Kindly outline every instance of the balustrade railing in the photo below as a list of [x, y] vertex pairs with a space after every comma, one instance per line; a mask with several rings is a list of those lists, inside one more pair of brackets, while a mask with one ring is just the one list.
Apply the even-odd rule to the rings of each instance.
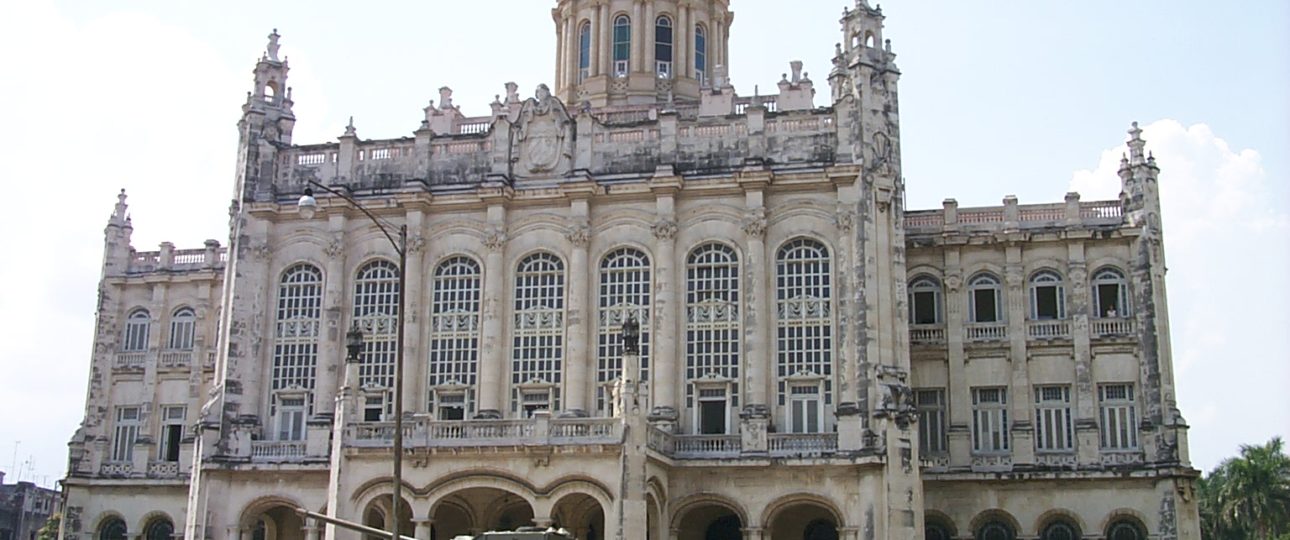
[[967, 340], [975, 342], [1002, 341], [1007, 339], [1008, 335], [1006, 323], [999, 322], [997, 323], [978, 323], [970, 324], [965, 326]]
[[117, 462], [103, 462], [100, 468], [100, 475], [108, 477], [123, 477], [130, 476], [133, 471], [133, 464], [130, 462]]
[[980, 454], [972, 456], [972, 469], [975, 471], [1004, 471], [1011, 470], [1013, 463], [1013, 457], [1009, 454]]
[[115, 355], [114, 367], [118, 369], [143, 369], [147, 360], [147, 352], [135, 352], [120, 352]]
[[169, 350], [163, 351], [159, 354], [159, 364], [161, 368], [185, 368], [192, 364], [193, 351], [188, 350]]
[[[426, 416], [420, 416], [404, 422], [404, 444], [408, 447], [447, 447], [480, 446], [601, 444], [619, 442], [622, 436], [622, 420], [615, 418], [591, 418], [539, 420], [535, 419], [442, 421]], [[394, 430], [393, 422], [355, 424], [349, 428], [349, 443], [355, 446], [374, 447], [392, 446]]]
[[946, 337], [945, 327], [942, 325], [911, 325], [909, 328], [910, 342], [913, 344], [941, 344], [945, 343]]
[[1027, 332], [1027, 336], [1031, 339], [1047, 340], [1052, 339], [1064, 339], [1070, 337], [1070, 322], [1063, 320], [1043, 320], [1039, 321], [1027, 321], [1026, 326]]
[[620, 428], [622, 424], [617, 418], [601, 418], [599, 419], [568, 419], [552, 420], [550, 426], [550, 438], [557, 441], [603, 440], [607, 441], [616, 441], [620, 436]]
[[738, 457], [742, 449], [741, 437], [737, 435], [679, 435], [674, 437], [674, 456], [680, 458], [713, 458]]
[[1104, 319], [1092, 319], [1090, 325], [1092, 337], [1097, 338], [1104, 338], [1120, 336], [1128, 336], [1134, 334], [1134, 320], [1127, 318], [1106, 318]]
[[152, 478], [174, 478], [180, 476], [179, 462], [165, 461], [153, 461], [149, 463], [147, 475]]
[[950, 457], [946, 454], [932, 454], [928, 455], [922, 455], [920, 458], [920, 462], [922, 467], [930, 469], [948, 469], [950, 462]]
[[672, 455], [675, 451], [675, 440], [672, 434], [659, 428], [651, 425], [648, 432], [647, 441], [648, 448], [667, 455]]
[[1137, 450], [1115, 451], [1104, 450], [1101, 455], [1101, 461], [1104, 466], [1122, 466], [1137, 465], [1144, 462], [1144, 458], [1142, 452]]
[[1053, 468], [1073, 468], [1077, 467], [1078, 463], [1076, 454], [1072, 453], [1037, 453], [1035, 457], [1036, 465]]
[[252, 461], [285, 461], [303, 459], [306, 455], [306, 443], [302, 441], [251, 441], [251, 455]]
[[838, 444], [836, 433], [773, 433], [768, 435], [768, 449], [770, 455], [778, 457], [801, 456], [819, 456], [836, 453]]

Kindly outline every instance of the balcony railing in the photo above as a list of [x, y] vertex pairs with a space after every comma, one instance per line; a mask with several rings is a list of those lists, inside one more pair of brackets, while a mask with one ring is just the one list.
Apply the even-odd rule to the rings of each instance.
[[950, 455], [943, 453], [939, 453], [937, 454], [925, 454], [920, 457], [920, 461], [923, 468], [938, 470], [943, 470], [948, 468], [950, 463]]
[[[409, 448], [422, 447], [467, 447], [490, 446], [608, 444], [620, 442], [622, 437], [622, 421], [616, 418], [603, 418], [491, 420], [442, 421], [423, 416], [404, 422], [404, 445]], [[392, 447], [394, 428], [393, 422], [355, 424], [349, 428], [348, 444], [361, 447]]]
[[1138, 465], [1144, 463], [1144, 458], [1142, 452], [1138, 450], [1103, 450], [1101, 457], [1102, 466], [1123, 466]]
[[910, 340], [911, 344], [929, 345], [945, 344], [946, 335], [945, 326], [937, 324], [935, 325], [910, 325], [909, 330]]
[[741, 437], [737, 435], [679, 435], [674, 437], [674, 456], [678, 458], [719, 458], [738, 457], [742, 449]]
[[102, 463], [100, 470], [100, 475], [107, 477], [127, 477], [131, 475], [133, 471], [133, 466], [132, 462], [124, 461], [111, 461]]
[[252, 461], [272, 461], [276, 462], [302, 460], [306, 457], [306, 443], [302, 441], [251, 441], [251, 455]]
[[838, 445], [837, 433], [773, 433], [768, 435], [769, 455], [777, 457], [816, 457], [836, 453]]
[[996, 322], [992, 323], [978, 323], [970, 324], [965, 327], [967, 340], [974, 342], [1004, 341], [1008, 339], [1007, 324], [1002, 322]]
[[972, 456], [972, 470], [976, 471], [987, 472], [1007, 471], [1012, 469], [1013, 463], [1013, 459], [1011, 454], [978, 454]]
[[147, 476], [151, 478], [175, 478], [180, 476], [180, 468], [178, 462], [168, 461], [153, 461], [149, 463]]
[[129, 352], [118, 352], [115, 357], [114, 368], [119, 369], [143, 369], [146, 363], [147, 357], [147, 353], [142, 351], [133, 351]]
[[1069, 321], [1063, 320], [1038, 320], [1038, 321], [1026, 321], [1027, 337], [1030, 339], [1040, 340], [1067, 339], [1071, 336], [1071, 326]]
[[1072, 453], [1036, 453], [1035, 460], [1037, 465], [1052, 468], [1073, 468], [1077, 467], [1078, 463], [1076, 454]]
[[1093, 339], [1129, 336], [1133, 335], [1135, 326], [1134, 319], [1124, 318], [1106, 318], [1102, 319], [1092, 319], [1090, 326]]
[[159, 353], [159, 366], [162, 368], [185, 368], [191, 365], [193, 354], [192, 350], [166, 350]]

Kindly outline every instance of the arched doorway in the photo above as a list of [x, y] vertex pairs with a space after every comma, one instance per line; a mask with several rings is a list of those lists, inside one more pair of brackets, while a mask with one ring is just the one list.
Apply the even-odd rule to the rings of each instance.
[[303, 529], [304, 523], [300, 516], [289, 507], [284, 504], [276, 504], [257, 512], [249, 512], [243, 521], [244, 530], [251, 540], [305, 540], [305, 535]]
[[512, 531], [519, 527], [533, 525], [534, 512], [527, 500], [518, 495], [501, 489], [480, 487], [464, 489], [454, 492], [440, 500], [434, 507], [432, 517], [433, 522], [432, 529], [433, 540], [450, 540], [462, 535], [474, 536], [489, 531]]
[[660, 520], [661, 516], [659, 507], [653, 495], [646, 494], [646, 506], [647, 510], [646, 517], [646, 523], [647, 527], [646, 536], [646, 540], [662, 540], [662, 534], [663, 530], [660, 525]]
[[742, 531], [744, 525], [739, 515], [732, 507], [714, 501], [696, 505], [684, 510], [678, 521], [678, 540], [742, 540], [743, 536]]
[[[362, 513], [364, 525], [386, 531], [391, 529], [392, 505], [393, 495], [383, 495], [371, 501]], [[399, 507], [400, 535], [412, 537], [416, 531], [412, 519], [412, 508], [405, 498]], [[386, 537], [378, 537], [374, 535], [368, 535], [365, 540], [380, 540]]]
[[777, 507], [770, 516], [764, 536], [768, 540], [839, 540], [838, 530], [839, 524], [835, 513], [821, 503], [809, 501], [800, 501]]
[[558, 500], [553, 507], [552, 518], [555, 526], [563, 528], [572, 533], [577, 540], [602, 540], [606, 537], [604, 521], [604, 510], [596, 499], [589, 495], [579, 493], [568, 495]]

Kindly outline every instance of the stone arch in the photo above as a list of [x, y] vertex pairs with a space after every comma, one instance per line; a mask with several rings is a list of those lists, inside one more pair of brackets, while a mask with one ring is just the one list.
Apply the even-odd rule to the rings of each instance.
[[265, 529], [264, 539], [269, 540], [304, 540], [303, 528], [304, 524], [303, 518], [295, 513], [295, 509], [303, 506], [299, 502], [289, 497], [280, 495], [271, 495], [255, 499], [247, 504], [240, 515], [238, 521], [240, 529], [247, 534], [247, 538], [252, 538], [260, 523], [264, 523]]
[[598, 498], [584, 491], [569, 489], [558, 495], [554, 494], [550, 497], [553, 502], [548, 514], [554, 525], [570, 531], [578, 540], [603, 540], [606, 536], [605, 525], [607, 506]]
[[283, 506], [294, 509], [303, 506], [297, 501], [289, 497], [280, 495], [270, 495], [257, 498], [246, 504], [239, 516], [238, 524], [243, 528], [252, 527], [255, 525], [253, 518], [257, 518], [266, 511], [270, 510], [278, 506]]
[[93, 522], [93, 527], [91, 528], [92, 540], [100, 540], [103, 528], [114, 521], [118, 521], [126, 527], [127, 534], [130, 532], [128, 528], [128, 523], [122, 514], [113, 510], [108, 510], [99, 514]]
[[[834, 502], [826, 497], [805, 493], [785, 495], [773, 501], [763, 509], [760, 525], [765, 532], [767, 540], [800, 540], [808, 536], [813, 527], [821, 523], [832, 523], [832, 538], [837, 538], [838, 530], [846, 526], [842, 513]], [[787, 512], [793, 508], [795, 512]]]
[[605, 509], [612, 508], [614, 499], [608, 488], [593, 479], [579, 476], [564, 477], [551, 483], [543, 490], [547, 499], [556, 500], [574, 494], [583, 494], [595, 500]]
[[482, 471], [476, 470], [460, 475], [448, 477], [426, 487], [423, 491], [429, 501], [428, 512], [432, 515], [440, 503], [448, 496], [456, 492], [474, 488], [490, 488], [510, 493], [522, 497], [532, 508], [537, 506], [536, 491], [535, 487], [524, 480], [499, 471]]
[[629, 208], [615, 208], [613, 212], [592, 227], [592, 234], [600, 235], [616, 228], [623, 228], [637, 231], [648, 230], [653, 226], [656, 215], [652, 212], [645, 211], [633, 207]]
[[1033, 531], [1037, 535], [1042, 534], [1045, 528], [1053, 522], [1059, 520], [1068, 522], [1077, 528], [1077, 533], [1081, 535], [1089, 531], [1086, 523], [1079, 514], [1065, 509], [1050, 509], [1039, 516], [1035, 521]]
[[346, 275], [351, 294], [354, 287], [354, 283], [358, 278], [358, 274], [369, 265], [374, 263], [381, 262], [388, 263], [396, 268], [398, 267], [398, 259], [396, 254], [392, 257], [387, 254], [381, 253], [371, 253], [355, 258], [356, 263], [351, 265], [347, 270]]
[[167, 513], [159, 510], [155, 510], [144, 514], [137, 523], [137, 529], [133, 529], [143, 536], [143, 540], [147, 540], [147, 536], [148, 530], [152, 524], [162, 521], [167, 521], [171, 524], [172, 530], [175, 525], [174, 519]]
[[553, 212], [540, 212], [525, 216], [511, 223], [509, 231], [512, 237], [516, 237], [530, 233], [545, 230], [553, 231], [562, 235], [568, 230], [568, 220], [564, 215]]
[[936, 510], [924, 510], [925, 520], [925, 524], [934, 524], [944, 529], [948, 534], [948, 538], [957, 538], [959, 535], [956, 524], [952, 518], [946, 513]]
[[1097, 530], [1095, 531], [1084, 530], [1085, 534], [1092, 532], [1101, 535], [1106, 535], [1112, 525], [1120, 521], [1128, 521], [1133, 523], [1138, 526], [1141, 532], [1145, 534], [1150, 534], [1151, 530], [1147, 525], [1149, 522], [1146, 516], [1134, 509], [1128, 508], [1119, 508], [1109, 513], [1101, 522]]
[[[393, 494], [382, 494], [369, 499], [365, 505], [361, 506], [360, 514], [363, 524], [379, 529], [388, 530], [390, 513], [393, 505]], [[413, 511], [411, 502], [404, 497], [399, 507], [400, 524], [399, 529], [401, 535], [408, 536], [413, 536], [415, 532], [413, 521]]]
[[699, 493], [683, 498], [675, 503], [669, 525], [669, 529], [681, 529], [689, 514], [704, 507], [716, 507], [727, 511], [735, 516], [744, 528], [750, 523], [748, 511], [739, 503], [725, 496], [714, 493]]
[[463, 218], [431, 223], [426, 232], [433, 238], [443, 238], [448, 236], [459, 235], [468, 237], [477, 240], [482, 240], [485, 236], [484, 231], [488, 231], [489, 225], [486, 220], [468, 219]]
[[983, 526], [993, 521], [997, 521], [1011, 528], [1013, 538], [1015, 538], [1021, 535], [1023, 530], [1019, 521], [1012, 515], [1004, 510], [996, 508], [980, 512], [970, 521], [969, 530], [964, 533], [974, 537]]

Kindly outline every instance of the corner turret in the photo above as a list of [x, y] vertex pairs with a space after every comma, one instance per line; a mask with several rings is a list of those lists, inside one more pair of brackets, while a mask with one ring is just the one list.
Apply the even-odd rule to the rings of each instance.
[[[292, 89], [287, 85], [289, 66], [286, 58], [279, 59], [280, 37], [276, 29], [268, 37], [268, 43], [253, 72], [253, 89], [247, 93], [247, 97], [239, 127], [240, 136], [239, 149], [239, 161], [245, 167], [238, 172], [236, 197], [242, 200], [266, 199], [272, 197], [272, 177], [278, 149], [289, 147], [295, 120], [293, 112]], [[260, 177], [267, 174], [267, 178]]]
[[104, 232], [104, 257], [101, 277], [124, 274], [128, 267], [133, 251], [131, 240], [133, 228], [131, 219], [128, 213], [127, 197], [125, 189], [121, 189], [117, 197], [117, 202]]

